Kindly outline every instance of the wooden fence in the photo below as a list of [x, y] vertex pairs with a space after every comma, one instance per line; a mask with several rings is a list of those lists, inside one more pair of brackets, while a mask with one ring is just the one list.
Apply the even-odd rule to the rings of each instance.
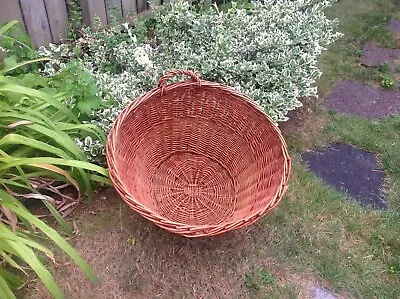
[[[5, 23], [12, 20], [18, 20], [29, 35], [36, 46], [46, 45], [51, 42], [58, 43], [61, 39], [67, 35], [69, 18], [68, 17], [71, 13], [71, 4], [73, 0], [0, 0], [0, 26]], [[149, 5], [146, 0], [80, 0], [80, 6], [84, 23], [89, 26], [93, 26], [97, 16], [103, 24], [109, 23], [112, 17], [126, 17], [130, 15], [141, 13], [150, 9]], [[170, 0], [153, 0], [154, 5], [160, 5]]]

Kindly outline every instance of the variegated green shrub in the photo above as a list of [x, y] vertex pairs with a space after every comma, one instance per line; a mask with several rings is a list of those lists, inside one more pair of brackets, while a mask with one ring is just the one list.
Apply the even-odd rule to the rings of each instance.
[[201, 8], [193, 8], [186, 2], [175, 2], [162, 11], [156, 12], [152, 19], [141, 20], [133, 26], [128, 23], [95, 31], [86, 30], [82, 38], [71, 48], [66, 45], [56, 46], [41, 50], [42, 55], [51, 56], [55, 59], [46, 65], [44, 72], [50, 75], [55, 72], [65, 59], [79, 59], [88, 71], [94, 75], [102, 97], [106, 100], [114, 100], [116, 105], [93, 112], [91, 121], [102, 127], [107, 133], [120, 111], [139, 95], [154, 87], [158, 79], [169, 70], [179, 68], [195, 70], [204, 79], [229, 85], [252, 97], [276, 122], [287, 120], [286, 113], [301, 106], [299, 99], [318, 95], [315, 82], [321, 74], [318, 68], [317, 58], [327, 45], [335, 40], [340, 34], [336, 32], [337, 20], [328, 20], [324, 14], [324, 9], [331, 4], [332, 0], [315, 1], [311, 0], [264, 0], [240, 5], [233, 3], [229, 9], [222, 11], [216, 6]]

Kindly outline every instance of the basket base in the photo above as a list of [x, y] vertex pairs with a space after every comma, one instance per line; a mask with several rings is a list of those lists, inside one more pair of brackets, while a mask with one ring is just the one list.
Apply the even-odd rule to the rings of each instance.
[[222, 222], [230, 217], [235, 209], [236, 203], [235, 185], [231, 176], [225, 168], [217, 162], [205, 156], [193, 153], [183, 152], [177, 152], [170, 156], [160, 164], [156, 171], [152, 180], [152, 187], [151, 194], [155, 207], [162, 216], [175, 222], [191, 225], [208, 225], [217, 224]]

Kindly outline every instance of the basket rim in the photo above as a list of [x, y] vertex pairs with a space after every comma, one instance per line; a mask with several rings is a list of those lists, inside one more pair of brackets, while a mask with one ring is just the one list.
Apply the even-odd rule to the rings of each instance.
[[[287, 184], [291, 170], [291, 160], [286, 143], [282, 135], [280, 130], [269, 115], [252, 99], [248, 96], [236, 90], [229, 86], [204, 80], [200, 80], [197, 82], [187, 80], [169, 84], [163, 87], [163, 90], [159, 87], [154, 88], [148, 92], [141, 95], [124, 108], [113, 125], [107, 138], [106, 154], [106, 158], [109, 169], [110, 178], [121, 197], [128, 205], [142, 216], [157, 225], [168, 230], [182, 235], [189, 234], [188, 237], [197, 237], [215, 235], [230, 230], [251, 224], [263, 216], [280, 202], [288, 186]], [[200, 88], [208, 88], [221, 90], [234, 96], [235, 100], [239, 100], [246, 104], [249, 109], [255, 109], [255, 112], [260, 114], [270, 122], [273, 128], [274, 132], [279, 138], [281, 145], [282, 155], [284, 159], [281, 182], [270, 202], [261, 209], [255, 211], [242, 219], [229, 221], [224, 220], [216, 224], [204, 225], [191, 225], [173, 221], [161, 215], [156, 211], [144, 205], [135, 198], [125, 187], [115, 167], [114, 153], [116, 148], [115, 139], [114, 137], [118, 135], [118, 128], [123, 124], [126, 117], [135, 109], [147, 101], [156, 97], [162, 97], [162, 93], [167, 93], [175, 89], [186, 88], [191, 87]], [[169, 228], [170, 224], [176, 228]], [[197, 230], [202, 234], [195, 234]], [[218, 231], [213, 233], [214, 229]]]

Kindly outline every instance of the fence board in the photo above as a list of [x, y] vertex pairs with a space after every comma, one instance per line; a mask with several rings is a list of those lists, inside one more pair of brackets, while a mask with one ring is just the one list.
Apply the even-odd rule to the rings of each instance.
[[[25, 31], [25, 27], [22, 15], [20, 6], [19, 1], [12, 1], [8, 3], [6, 4], [8, 5], [2, 4], [1, 3], [0, 16], [0, 26], [13, 20], [18, 20], [20, 25]], [[0, 64], [1, 64], [6, 55], [0, 49]]]
[[136, 0], [121, 0], [122, 13], [124, 17], [132, 16], [137, 14], [137, 7]]
[[4, 0], [1, 4], [0, 15], [0, 26], [10, 21], [15, 20], [19, 21], [21, 27], [25, 29], [25, 25], [23, 19], [20, 6], [19, 1], [7, 1], [7, 3], [6, 4]]
[[43, 0], [20, 0], [21, 8], [26, 28], [34, 44], [37, 46], [45, 45], [52, 42], [52, 38], [49, 24], [47, 16], [45, 4], [44, 4]]
[[65, 0], [45, 0], [45, 4], [49, 23], [53, 42], [57, 43], [61, 41], [62, 38], [66, 37], [68, 30], [68, 17], [67, 8]]
[[138, 13], [140, 13], [148, 9], [147, 0], [138, 0], [136, 1], [137, 3], [137, 9]]
[[121, 0], [122, 13], [124, 17], [126, 17], [131, 16], [137, 14], [137, 9], [136, 0]]
[[95, 19], [96, 17], [100, 18], [101, 23], [103, 24], [107, 24], [107, 17], [105, 4], [103, 0], [80, 0], [82, 11], [83, 19], [85, 24], [88, 26], [94, 27], [95, 23]]
[[[61, 37], [66, 36], [68, 29], [68, 5], [65, 3], [72, 0], [0, 0], [0, 25], [8, 21], [15, 19], [20, 21], [21, 25], [28, 33], [32, 40], [34, 45], [39, 46], [48, 44], [50, 42], [59, 42]], [[117, 17], [121, 16], [126, 17], [138, 14], [141, 16], [151, 14], [151, 10], [146, 0], [80, 0], [84, 23], [88, 26], [94, 27], [95, 23], [95, 18], [98, 17], [102, 24], [107, 24], [113, 14]], [[165, 4], [170, 2], [170, 0], [152, 0], [155, 6]], [[212, 0], [203, 0], [207, 3], [212, 3]], [[183, 0], [191, 3], [195, 0]]]
[[107, 0], [105, 1], [106, 5], [108, 22], [109, 24], [112, 20], [113, 19], [122, 17], [122, 10], [121, 1], [119, 0]]

